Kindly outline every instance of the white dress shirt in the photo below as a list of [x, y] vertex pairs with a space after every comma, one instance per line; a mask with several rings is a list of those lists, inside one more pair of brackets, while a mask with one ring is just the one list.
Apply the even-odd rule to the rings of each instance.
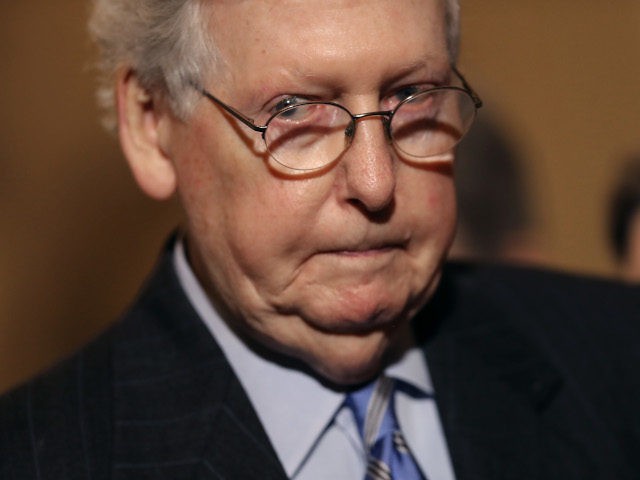
[[[289, 478], [297, 480], [350, 479], [364, 478], [366, 467], [366, 456], [353, 414], [344, 404], [345, 394], [325, 387], [314, 377], [267, 360], [253, 352], [226, 324], [218, 314], [188, 264], [182, 242], [178, 242], [174, 252], [174, 262], [180, 283], [191, 303], [221, 348], [249, 398]], [[414, 397], [401, 390], [396, 391], [396, 414], [404, 436], [418, 464], [426, 478], [434, 480], [454, 480], [454, 474], [434, 399], [434, 391], [424, 355], [418, 348], [412, 348], [398, 362], [387, 367], [384, 374], [408, 383], [422, 393]]]

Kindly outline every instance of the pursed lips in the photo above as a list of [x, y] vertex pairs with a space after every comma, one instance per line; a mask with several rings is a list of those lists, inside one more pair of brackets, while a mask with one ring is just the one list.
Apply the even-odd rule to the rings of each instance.
[[330, 254], [348, 257], [363, 257], [379, 255], [395, 250], [404, 250], [407, 246], [408, 241], [388, 241], [368, 244], [364, 243], [361, 245], [340, 247], [326, 250], [319, 252], [322, 254]]

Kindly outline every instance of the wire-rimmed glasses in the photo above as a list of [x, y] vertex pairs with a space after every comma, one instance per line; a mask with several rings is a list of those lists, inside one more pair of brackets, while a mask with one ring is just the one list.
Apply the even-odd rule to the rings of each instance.
[[193, 85], [201, 94], [222, 108], [251, 129], [260, 133], [269, 154], [277, 163], [294, 173], [309, 172], [320, 169], [334, 162], [350, 145], [355, 135], [358, 120], [369, 117], [377, 116], [381, 118], [388, 138], [395, 147], [399, 155], [412, 162], [423, 163], [437, 160], [443, 155], [448, 155], [468, 131], [482, 102], [460, 73], [454, 67], [454, 71], [463, 86], [446, 86], [430, 88], [411, 95], [404, 99], [393, 109], [354, 114], [338, 103], [321, 101], [307, 101], [287, 106], [270, 116], [264, 125], [256, 125], [253, 120], [222, 101], [201, 87]]

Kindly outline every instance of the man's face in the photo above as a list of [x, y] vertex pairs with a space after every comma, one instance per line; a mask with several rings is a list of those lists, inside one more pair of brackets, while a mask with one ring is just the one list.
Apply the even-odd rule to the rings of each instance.
[[[288, 176], [271, 169], [259, 136], [204, 99], [188, 122], [170, 121], [165, 148], [174, 163], [180, 195], [187, 213], [189, 255], [194, 268], [232, 326], [271, 348], [301, 360], [323, 376], [337, 383], [361, 382], [378, 372], [388, 355], [404, 344], [409, 336], [409, 319], [423, 305], [438, 283], [440, 266], [451, 239], [455, 221], [454, 193], [449, 162], [419, 167], [401, 160], [387, 140], [379, 116], [358, 121], [355, 137], [349, 149], [330, 169], [305, 178]], [[413, 86], [426, 87], [446, 83], [449, 74], [443, 8], [438, 0], [252, 0], [216, 2], [210, 28], [221, 52], [223, 76], [203, 81], [203, 87], [262, 125], [276, 105], [288, 98], [334, 101], [357, 113], [392, 108]]]

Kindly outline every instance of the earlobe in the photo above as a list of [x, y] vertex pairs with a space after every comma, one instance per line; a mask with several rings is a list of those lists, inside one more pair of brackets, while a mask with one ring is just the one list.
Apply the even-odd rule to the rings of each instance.
[[130, 70], [123, 70], [118, 72], [116, 89], [118, 120], [118, 132], [121, 145], [137, 184], [146, 194], [155, 199], [162, 200], [169, 198], [174, 192], [176, 188], [176, 174], [173, 163], [162, 147], [158, 127], [161, 113], [151, 94], [141, 86], [134, 71]]

